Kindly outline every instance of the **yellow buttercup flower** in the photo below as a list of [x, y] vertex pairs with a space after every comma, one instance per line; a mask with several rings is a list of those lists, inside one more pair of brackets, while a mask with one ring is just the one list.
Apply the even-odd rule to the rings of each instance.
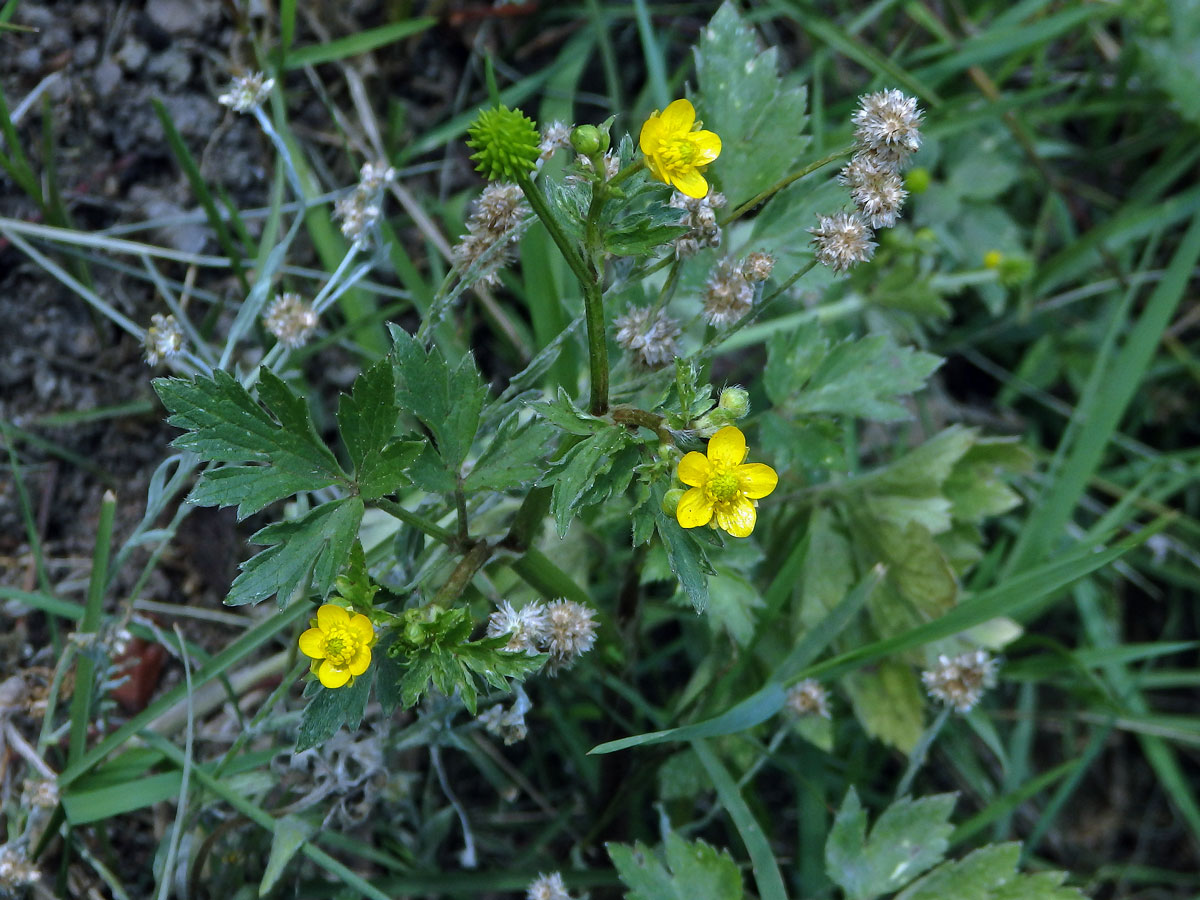
[[318, 609], [316, 618], [311, 622], [314, 626], [302, 633], [299, 639], [299, 650], [314, 661], [312, 665], [322, 685], [328, 688], [338, 688], [353, 682], [354, 677], [364, 674], [371, 662], [371, 647], [375, 641], [375, 632], [370, 620], [363, 614], [352, 614], [343, 607], [325, 603]]
[[715, 518], [717, 526], [735, 537], [745, 537], [751, 535], [756, 522], [756, 500], [769, 495], [778, 484], [777, 472], [763, 463], [744, 464], [748, 451], [743, 433], [735, 426], [726, 426], [717, 431], [708, 444], [707, 455], [692, 451], [685, 455], [678, 465], [678, 479], [690, 488], [679, 501], [675, 514], [681, 527], [692, 528], [708, 524]]
[[680, 99], [671, 103], [660, 113], [656, 110], [643, 125], [639, 143], [649, 169], [654, 177], [673, 186], [688, 197], [699, 199], [708, 195], [708, 184], [701, 172], [703, 168], [717, 158], [722, 149], [721, 138], [712, 131], [696, 130], [696, 116], [694, 106], [686, 99]]

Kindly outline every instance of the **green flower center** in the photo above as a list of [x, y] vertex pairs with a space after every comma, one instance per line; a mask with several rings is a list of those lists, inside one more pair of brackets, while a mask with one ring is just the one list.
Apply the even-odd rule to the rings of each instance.
[[691, 166], [696, 152], [696, 145], [686, 137], [677, 137], [660, 141], [659, 148], [659, 154], [665, 166], [673, 170], [685, 169]]
[[718, 503], [732, 500], [739, 490], [739, 480], [733, 472], [724, 470], [718, 470], [709, 478], [706, 488], [709, 497]]
[[336, 667], [347, 667], [357, 654], [360, 648], [360, 642], [356, 636], [347, 629], [339, 626], [334, 626], [325, 632], [325, 649], [326, 659]]

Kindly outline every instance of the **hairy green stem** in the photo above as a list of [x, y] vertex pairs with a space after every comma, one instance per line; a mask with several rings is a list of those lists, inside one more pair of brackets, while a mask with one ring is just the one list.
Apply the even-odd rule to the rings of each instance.
[[460, 597], [473, 577], [488, 560], [493, 552], [492, 546], [485, 541], [480, 541], [470, 548], [451, 573], [449, 577], [431, 600], [432, 604], [445, 607]]
[[852, 144], [838, 150], [797, 170], [736, 208], [718, 223], [723, 227], [731, 223], [781, 190], [796, 181], [829, 164], [837, 161], [853, 153], [856, 146]]
[[578, 279], [583, 294], [589, 353], [590, 381], [590, 410], [593, 415], [602, 415], [608, 408], [609, 375], [601, 283], [602, 267], [597, 265], [601, 249], [598, 226], [599, 209], [603, 206], [604, 190], [594, 192], [586, 226], [586, 259], [581, 256], [554, 216], [540, 188], [527, 174], [519, 174], [517, 181], [534, 211], [545, 227]]
[[381, 498], [372, 501], [374, 506], [412, 527], [449, 546], [456, 546], [459, 540], [454, 533], [437, 525], [431, 521], [404, 508], [394, 501]]

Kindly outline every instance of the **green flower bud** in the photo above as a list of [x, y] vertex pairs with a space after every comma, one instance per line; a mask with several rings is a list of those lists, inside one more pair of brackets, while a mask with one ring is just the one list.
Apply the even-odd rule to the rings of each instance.
[[735, 420], [745, 417], [750, 409], [749, 393], [743, 388], [734, 386], [722, 390], [718, 404], [719, 408], [731, 414]]
[[662, 512], [669, 517], [674, 517], [679, 503], [685, 493], [685, 489], [681, 488], [674, 488], [665, 493], [661, 506]]
[[577, 153], [588, 156], [603, 152], [601, 148], [601, 131], [594, 125], [582, 125], [574, 128], [570, 137], [571, 144]]
[[914, 194], [920, 194], [925, 192], [930, 186], [932, 182], [932, 176], [928, 169], [923, 167], [918, 167], [911, 170], [907, 175], [905, 179], [905, 186], [909, 193]]
[[477, 150], [471, 157], [477, 164], [476, 168], [490, 180], [516, 181], [534, 169], [540, 153], [540, 135], [534, 123], [519, 110], [511, 110], [503, 106], [497, 106], [480, 112], [468, 130], [469, 138], [467, 145]]

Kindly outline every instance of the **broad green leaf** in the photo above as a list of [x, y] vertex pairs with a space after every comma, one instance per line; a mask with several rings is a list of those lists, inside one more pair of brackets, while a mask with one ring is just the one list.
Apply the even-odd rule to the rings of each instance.
[[792, 332], [777, 335], [769, 342], [769, 360], [765, 376], [765, 386], [772, 401], [799, 415], [824, 414], [850, 416], [886, 421], [909, 418], [909, 412], [899, 399], [921, 389], [943, 360], [933, 355], [897, 345], [889, 335], [876, 335], [832, 344], [824, 337], [819, 323], [810, 322]]
[[1030, 875], [1018, 874], [1017, 869], [1021, 847], [1016, 842], [984, 846], [960, 860], [945, 862], [898, 894], [895, 900], [999, 900], [1080, 900], [1083, 896], [1077, 889], [1062, 886], [1063, 874], [1058, 872], [1041, 872]]
[[422, 490], [432, 493], [449, 493], [455, 491], [458, 485], [456, 477], [446, 466], [436, 450], [429, 444], [425, 443], [418, 454], [406, 467], [406, 475]]
[[672, 832], [667, 835], [665, 846], [665, 864], [655, 852], [640, 842], [633, 845], [607, 844], [606, 848], [621, 879], [628, 889], [626, 900], [740, 900], [744, 895], [741, 875], [737, 865], [727, 852], [718, 850], [699, 840], [690, 843]]
[[602, 430], [572, 447], [544, 478], [542, 484], [552, 484], [551, 511], [555, 519], [559, 537], [565, 537], [573, 517], [581, 506], [581, 501], [597, 477], [611, 469], [616, 454], [631, 440], [628, 430], [621, 426], [609, 425]]
[[880, 635], [886, 637], [903, 632], [923, 621], [935, 619], [953, 607], [958, 598], [959, 588], [955, 573], [928, 529], [915, 521], [904, 527], [871, 516], [869, 507], [856, 508], [851, 517], [851, 527], [864, 548], [887, 567], [887, 581], [922, 615], [919, 621], [906, 621], [898, 628], [881, 629]]
[[713, 574], [713, 570], [699, 542], [683, 529], [674, 518], [663, 513], [661, 507], [664, 491], [661, 485], [656, 485], [651, 493], [656, 527], [665, 547], [669, 564], [685, 594], [697, 612], [702, 613], [708, 605], [708, 575]]
[[868, 734], [907, 754], [911, 752], [920, 739], [923, 729], [924, 698], [915, 674], [908, 664], [887, 658], [869, 668], [865, 667], [846, 675], [842, 682], [849, 695], [856, 716]]
[[259, 370], [259, 398], [266, 409], [233, 377], [220, 369], [210, 378], [199, 376], [192, 379], [170, 378], [155, 379], [154, 386], [170, 414], [167, 422], [188, 432], [173, 440], [173, 445], [193, 452], [205, 460], [239, 462], [253, 461], [271, 464], [259, 474], [263, 480], [279, 480], [281, 485], [272, 491], [261, 485], [251, 487], [247, 476], [227, 476], [231, 479], [216, 492], [234, 503], [232, 489], [242, 487], [251, 505], [272, 492], [281, 498], [284, 483], [294, 493], [294, 485], [305, 483], [304, 491], [350, 482], [333, 455], [314, 431], [304, 399], [293, 394], [277, 376], [265, 367]]
[[808, 532], [808, 547], [800, 584], [800, 621], [808, 630], [822, 622], [832, 609], [847, 596], [855, 581], [854, 561], [849, 540], [838, 526], [832, 512], [824, 507], [817, 507], [810, 518]]
[[710, 621], [724, 629], [740, 647], [746, 647], [755, 636], [755, 610], [763, 608], [764, 603], [756, 588], [747, 580], [727, 567], [717, 567], [715, 575], [708, 580]]
[[397, 326], [391, 326], [394, 343], [396, 401], [401, 409], [408, 411], [423, 423], [433, 435], [436, 447], [448, 470], [456, 473], [468, 453], [476, 433], [487, 389], [481, 379], [470, 354], [465, 354], [452, 370], [438, 347], [426, 350], [418, 340]]
[[803, 134], [806, 123], [806, 89], [786, 86], [779, 77], [777, 48], [762, 48], [753, 30], [743, 25], [733, 3], [725, 2], [704, 30], [696, 52], [697, 90], [696, 103], [705, 128], [717, 133], [722, 141], [721, 154], [709, 169], [734, 206], [747, 201], [786, 176], [796, 165], [809, 141]]
[[273, 888], [289, 863], [296, 853], [317, 831], [316, 825], [298, 816], [288, 814], [276, 819], [270, 854], [259, 887], [258, 893], [260, 897], [266, 896]]
[[337, 415], [340, 432], [354, 467], [360, 495], [369, 500], [393, 493], [400, 487], [410, 482], [403, 472], [420, 452], [424, 444], [414, 441], [403, 442], [393, 440], [398, 417], [392, 362], [383, 358], [356, 377], [351, 394], [340, 397]]
[[968, 452], [978, 440], [977, 430], [952, 425], [871, 476], [869, 489], [872, 493], [921, 498], [940, 495], [944, 484], [955, 466]]
[[332, 689], [317, 685], [315, 694], [308, 702], [303, 712], [297, 738], [296, 753], [316, 746], [334, 735], [344, 723], [352, 730], [356, 729], [361, 721], [376, 671], [371, 666], [364, 675], [355, 678], [353, 683], [340, 688]]
[[528, 487], [535, 483], [549, 468], [548, 458], [556, 431], [546, 423], [537, 421], [522, 421], [519, 412], [513, 412], [504, 420], [464, 481], [464, 489], [469, 492], [487, 489], [499, 491]]
[[308, 589], [310, 582], [322, 599], [328, 595], [338, 574], [345, 564], [356, 537], [364, 509], [362, 500], [356, 496], [321, 504], [299, 519], [269, 525], [252, 536], [251, 542], [272, 546], [243, 563], [225, 602], [230, 605], [256, 603], [277, 593], [281, 609], [298, 587]]
[[1021, 503], [1021, 497], [1002, 480], [1005, 475], [1029, 472], [1033, 466], [1032, 454], [1015, 439], [992, 438], [979, 440], [957, 461], [942, 487], [952, 504], [954, 518], [960, 521], [978, 524], [986, 518], [1007, 512]]
[[955, 794], [944, 794], [918, 799], [903, 798], [892, 804], [880, 815], [867, 836], [867, 816], [852, 786], [834, 820], [826, 846], [826, 870], [830, 878], [844, 889], [849, 900], [867, 900], [896, 891], [943, 859], [953, 827], [948, 823], [955, 801]]

